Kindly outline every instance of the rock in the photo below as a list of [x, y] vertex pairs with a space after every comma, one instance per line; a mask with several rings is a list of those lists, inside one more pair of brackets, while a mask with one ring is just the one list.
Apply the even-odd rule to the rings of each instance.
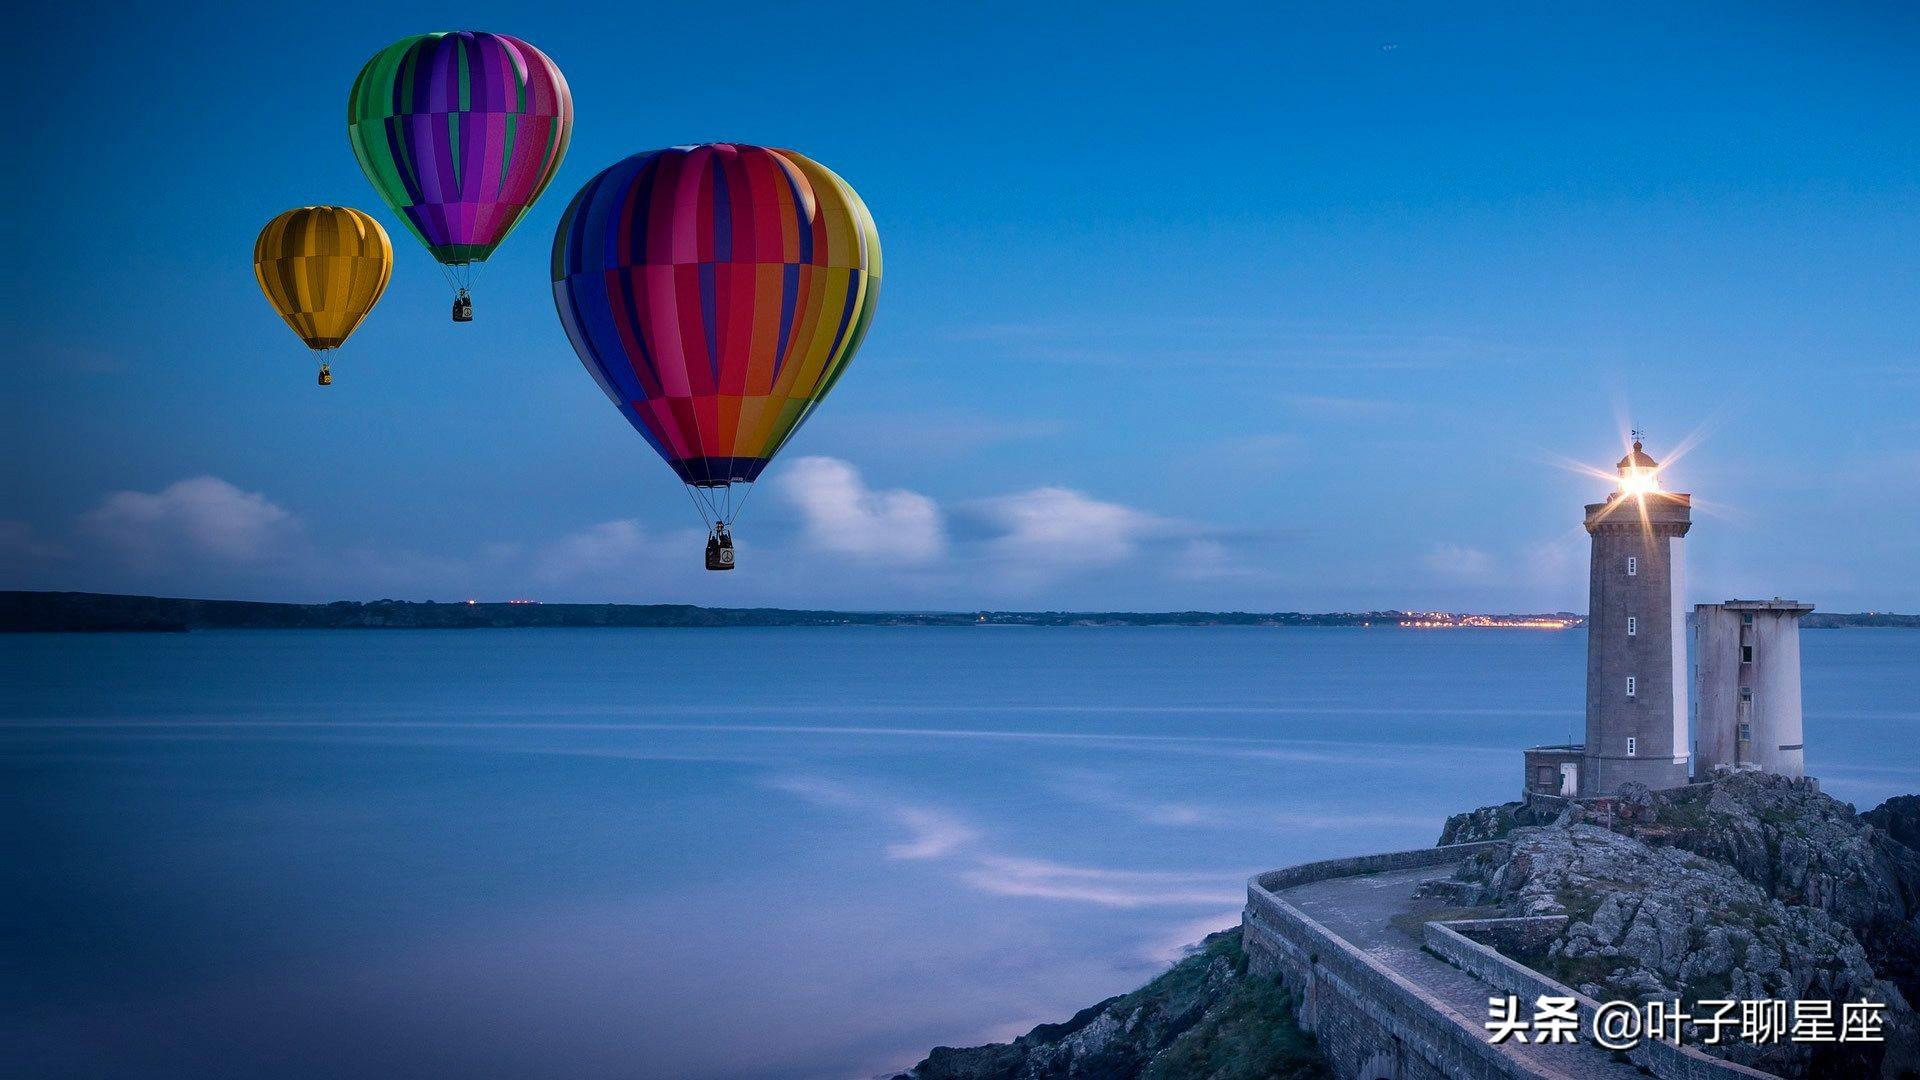
[[941, 1047], [896, 1080], [1119, 1080], [1123, 1078], [1235, 1080], [1270, 1077], [1280, 1080], [1325, 1080], [1330, 1074], [1312, 1039], [1295, 1025], [1292, 1001], [1273, 979], [1248, 975], [1238, 928], [1209, 936], [1198, 951], [1140, 990], [1093, 1005], [1062, 1024], [1040, 1025], [1012, 1042], [960, 1049]]
[[1889, 799], [1878, 807], [1859, 816], [1862, 820], [1884, 832], [1895, 841], [1911, 849], [1920, 850], [1920, 795], [1902, 795]]
[[1556, 815], [1542, 814], [1523, 802], [1510, 802], [1450, 816], [1444, 825], [1439, 846], [1505, 838], [1516, 828], [1553, 824]]
[[[1846, 925], [1822, 908], [1790, 904], [1771, 896], [1732, 867], [1674, 847], [1656, 847], [1595, 825], [1582, 824], [1559, 828], [1532, 828], [1513, 832], [1507, 857], [1481, 865], [1486, 889], [1515, 914], [1566, 914], [1570, 920], [1557, 939], [1537, 956], [1519, 958], [1600, 999], [1678, 998], [1687, 1001], [1734, 998], [1878, 1000], [1905, 1014], [1905, 1003], [1881, 984], [1861, 946]], [[1740, 1063], [1790, 1076], [1873, 1075], [1879, 1066], [1880, 1051], [1875, 1047], [1731, 1044], [1718, 1050]]]
[[[1602, 814], [1583, 813], [1584, 820], [1605, 820], [1617, 831], [1654, 845], [1679, 848], [1723, 864], [1782, 903], [1824, 910], [1852, 931], [1878, 975], [1894, 984], [1909, 1002], [1920, 1001], [1920, 853], [1906, 842], [1920, 837], [1920, 796], [1900, 796], [1861, 816], [1852, 807], [1820, 792], [1816, 783], [1748, 770], [1722, 770], [1712, 783], [1653, 793], [1640, 784], [1627, 784]], [[1484, 833], [1546, 823], [1519, 802], [1450, 817], [1441, 842], [1488, 838]]]

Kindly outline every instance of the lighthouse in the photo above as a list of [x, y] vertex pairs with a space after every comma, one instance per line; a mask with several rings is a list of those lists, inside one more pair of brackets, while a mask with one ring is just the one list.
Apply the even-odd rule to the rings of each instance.
[[1656, 790], [1686, 785], [1689, 776], [1687, 642], [1683, 540], [1690, 528], [1690, 495], [1663, 491], [1656, 461], [1644, 451], [1637, 431], [1630, 451], [1618, 464], [1619, 484], [1604, 502], [1585, 506], [1585, 528], [1591, 537], [1586, 722], [1577, 786], [1580, 796], [1610, 795], [1632, 780]]
[[[1683, 542], [1691, 526], [1691, 496], [1663, 490], [1659, 463], [1646, 453], [1637, 430], [1630, 451], [1617, 463], [1618, 485], [1605, 501], [1585, 506], [1584, 526], [1591, 538], [1585, 742], [1539, 745], [1525, 748], [1523, 791], [1530, 805], [1544, 798], [1554, 807], [1569, 799], [1605, 799], [1633, 781], [1659, 791], [1689, 784], [1689, 762], [1699, 765], [1696, 781], [1711, 782], [1725, 769], [1745, 769], [1804, 778], [1798, 622], [1814, 605], [1779, 598], [1700, 605], [1694, 615], [1694, 679], [1688, 679], [1688, 615]], [[1697, 693], [1697, 756], [1689, 753], [1689, 689]]]

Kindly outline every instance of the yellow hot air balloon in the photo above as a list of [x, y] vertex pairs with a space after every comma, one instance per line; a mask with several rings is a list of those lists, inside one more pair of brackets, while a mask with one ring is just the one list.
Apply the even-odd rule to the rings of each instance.
[[340, 206], [309, 206], [289, 210], [272, 219], [259, 234], [253, 255], [256, 278], [267, 299], [295, 333], [320, 356], [319, 385], [332, 383], [327, 353], [343, 344], [379, 300], [392, 276], [392, 249], [386, 232], [376, 220], [360, 210]]

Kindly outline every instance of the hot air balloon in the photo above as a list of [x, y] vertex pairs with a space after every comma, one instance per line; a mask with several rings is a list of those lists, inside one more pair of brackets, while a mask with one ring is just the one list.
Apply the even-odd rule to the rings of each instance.
[[462, 31], [409, 36], [374, 54], [355, 79], [348, 102], [348, 132], [357, 160], [375, 188], [440, 264], [454, 293], [453, 320], [471, 321], [470, 289], [475, 265], [487, 259], [545, 189], [557, 171], [569, 144], [573, 112], [568, 85], [555, 63], [529, 43], [505, 35]]
[[754, 482], [841, 377], [870, 325], [881, 281], [881, 249], [874, 221], [857, 193], [835, 173], [792, 150], [718, 143], [650, 151], [627, 158], [599, 173], [571, 200], [555, 235], [552, 274], [558, 315], [585, 367], [618, 410], [684, 482], [708, 527], [707, 569], [732, 569], [732, 525]]
[[309, 206], [289, 210], [273, 218], [258, 235], [254, 251], [254, 270], [263, 293], [292, 330], [312, 349], [320, 354], [319, 386], [332, 384], [328, 353], [345, 342], [383, 294], [392, 272], [392, 249], [386, 233], [374, 217], [356, 209], [338, 206]]

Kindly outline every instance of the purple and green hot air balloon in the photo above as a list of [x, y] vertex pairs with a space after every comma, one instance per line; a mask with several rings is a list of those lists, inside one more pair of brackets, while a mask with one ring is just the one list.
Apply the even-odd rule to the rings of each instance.
[[514, 37], [473, 31], [413, 35], [391, 44], [368, 60], [353, 84], [348, 105], [348, 132], [356, 157], [375, 189], [441, 265], [455, 293], [454, 320], [471, 321], [469, 290], [475, 265], [485, 261], [542, 193], [557, 172], [569, 143], [573, 111], [568, 85], [557, 66], [535, 47]]

